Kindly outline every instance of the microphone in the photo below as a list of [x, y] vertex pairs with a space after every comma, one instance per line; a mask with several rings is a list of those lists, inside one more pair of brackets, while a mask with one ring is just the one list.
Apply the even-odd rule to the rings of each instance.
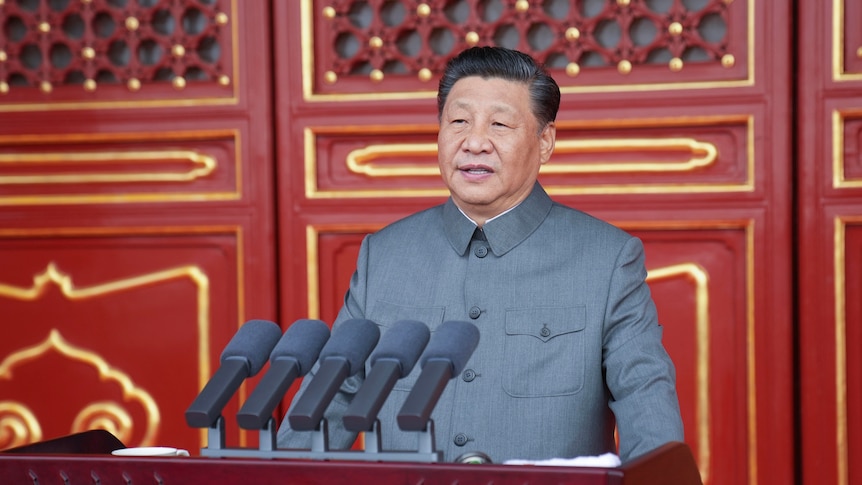
[[379, 339], [380, 333], [376, 324], [367, 319], [351, 319], [343, 322], [333, 331], [332, 336], [320, 352], [318, 371], [288, 416], [290, 427], [297, 431], [312, 431], [319, 425], [326, 408], [345, 379], [356, 374], [362, 369], [367, 358]]
[[251, 320], [243, 324], [224, 349], [220, 358], [220, 366], [185, 413], [186, 422], [190, 427], [201, 428], [209, 428], [217, 421], [223, 408], [245, 378], [256, 375], [266, 363], [267, 357], [281, 335], [281, 331], [277, 324], [263, 320]]
[[381, 338], [379, 343], [369, 358], [371, 369], [362, 386], [353, 398], [342, 419], [346, 430], [358, 432], [370, 430], [382, 406], [398, 379], [405, 377], [411, 372], [430, 337], [430, 332], [427, 326], [421, 322], [410, 320], [403, 320], [395, 323]]
[[270, 355], [270, 367], [237, 414], [237, 422], [241, 428], [252, 430], [264, 428], [271, 417], [274, 410], [295, 379], [305, 375], [309, 372], [330, 335], [330, 328], [323, 321], [303, 319], [295, 322], [290, 326], [275, 346]]
[[474, 324], [463, 321], [446, 321], [433, 334], [427, 347], [420, 358], [422, 371], [407, 397], [397, 417], [398, 427], [404, 431], [424, 431], [430, 418], [431, 413], [446, 385], [448, 380], [460, 374], [478, 344], [479, 338], [479, 330]]

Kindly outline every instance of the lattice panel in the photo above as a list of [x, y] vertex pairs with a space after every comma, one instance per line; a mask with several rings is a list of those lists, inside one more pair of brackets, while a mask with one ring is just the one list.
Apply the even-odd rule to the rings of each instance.
[[315, 89], [321, 93], [354, 92], [372, 88], [379, 91], [388, 79], [397, 79], [404, 90], [430, 89], [448, 59], [464, 48], [474, 45], [499, 45], [528, 52], [554, 70], [562, 71], [562, 83], [573, 85], [606, 84], [610, 73], [616, 84], [709, 81], [744, 79], [749, 75], [740, 62], [747, 60], [749, 2], [742, 0], [484, 0], [315, 0], [311, 17], [314, 29]]
[[[219, 86], [222, 92], [234, 82], [231, 57], [234, 41], [231, 29], [231, 0], [0, 0], [0, 101], [74, 98], [75, 93], [111, 90], [122, 93], [157, 90], [178, 92], [200, 86]], [[34, 99], [33, 93], [43, 95]]]

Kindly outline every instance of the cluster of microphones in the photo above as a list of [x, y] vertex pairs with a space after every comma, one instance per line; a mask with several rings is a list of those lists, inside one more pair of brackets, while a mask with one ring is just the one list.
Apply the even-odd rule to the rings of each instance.
[[[382, 461], [441, 461], [441, 453], [435, 450], [432, 412], [449, 380], [460, 374], [478, 344], [480, 331], [472, 323], [461, 321], [445, 321], [432, 333], [424, 323], [407, 319], [396, 322], [381, 335], [378, 325], [368, 319], [351, 319], [340, 323], [333, 331], [321, 320], [297, 320], [283, 334], [277, 324], [263, 320], [252, 320], [243, 324], [222, 352], [219, 367], [187, 410], [185, 416], [189, 427], [208, 429], [208, 446], [201, 449], [202, 456], [221, 457], [301, 458]], [[417, 444], [415, 451], [382, 451], [378, 414], [397, 381], [410, 373], [418, 362], [421, 371], [397, 415], [397, 425], [403, 431], [416, 432]], [[365, 450], [329, 450], [327, 423], [324, 412], [345, 380], [367, 367], [366, 377], [342, 417], [344, 429], [365, 435]], [[259, 373], [268, 360], [271, 365], [237, 413], [236, 420], [241, 429], [260, 432], [258, 448], [226, 448], [223, 408], [246, 379]], [[318, 367], [286, 416], [293, 432], [311, 432], [311, 447], [307, 449], [278, 449], [276, 441], [277, 426], [273, 413], [295, 380], [308, 374], [316, 362]]]

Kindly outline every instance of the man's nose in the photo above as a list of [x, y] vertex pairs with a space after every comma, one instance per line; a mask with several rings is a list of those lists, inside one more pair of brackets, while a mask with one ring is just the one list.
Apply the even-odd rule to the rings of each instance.
[[474, 153], [489, 152], [492, 147], [487, 128], [483, 125], [475, 124], [470, 127], [464, 141], [464, 149]]

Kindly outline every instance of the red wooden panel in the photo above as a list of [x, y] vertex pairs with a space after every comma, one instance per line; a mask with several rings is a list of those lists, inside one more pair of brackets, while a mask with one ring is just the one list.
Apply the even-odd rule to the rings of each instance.
[[[45, 439], [96, 427], [110, 429], [127, 445], [165, 444], [196, 450], [201, 446], [201, 433], [186, 426], [183, 413], [218, 366], [218, 356], [241, 322], [242, 293], [239, 277], [237, 233], [232, 229], [200, 228], [196, 233], [161, 234], [150, 231], [103, 231], [99, 235], [75, 234], [59, 235], [21, 231], [0, 238], [0, 309], [9, 332], [0, 344], [0, 390], [5, 420], [23, 424], [28, 433], [7, 435], [1, 446], [8, 447], [21, 440]], [[233, 402], [224, 415], [231, 416], [237, 409]]]
[[749, 475], [746, 464], [755, 451], [752, 447], [754, 440], [749, 434], [749, 425], [756, 416], [750, 414], [747, 408], [755, 378], [747, 368], [748, 324], [746, 314], [753, 303], [744, 284], [749, 250], [745, 228], [710, 229], [707, 222], [695, 227], [673, 230], [647, 229], [632, 232], [644, 241], [649, 271], [648, 279], [659, 313], [659, 319], [664, 328], [664, 342], [677, 368], [677, 386], [686, 434], [686, 441], [692, 449], [706, 483], [744, 483]]
[[862, 471], [859, 467], [862, 428], [858, 415], [862, 399], [859, 391], [862, 363], [859, 356], [861, 314], [859, 305], [860, 283], [860, 214], [862, 210], [862, 162], [860, 158], [862, 98], [859, 94], [862, 78], [861, 35], [857, 26], [862, 10], [862, 3], [857, 0], [834, 0], [823, 5], [799, 3], [800, 40], [799, 128], [799, 223], [798, 227], [799, 253], [799, 320], [801, 471], [803, 483], [830, 483], [848, 485], [862, 480]]
[[857, 80], [862, 76], [862, 33], [858, 27], [862, 19], [862, 3], [856, 0], [832, 0], [832, 13], [835, 18], [835, 23], [842, 28], [841, 37], [834, 37], [835, 40], [843, 40], [843, 45], [835, 46], [841, 55], [842, 68], [838, 70], [839, 77], [851, 77]]
[[839, 136], [840, 146], [836, 168], [838, 172], [838, 185], [844, 188], [862, 188], [862, 109], [853, 109], [849, 110], [838, 107], [833, 116], [834, 129]]
[[[419, 95], [425, 97], [436, 89], [436, 81], [448, 58], [473, 45], [501, 44], [528, 52], [556, 69], [564, 90], [608, 90], [609, 86], [641, 85], [646, 89], [681, 89], [692, 86], [710, 85], [716, 81], [736, 81], [738, 85], [746, 85], [752, 77], [750, 62], [753, 33], [750, 28], [755, 8], [755, 2], [711, 0], [690, 9], [683, 2], [661, 5], [638, 2], [606, 2], [603, 6], [560, 3], [557, 8], [533, 2], [520, 2], [498, 10], [477, 0], [448, 1], [438, 0], [397, 5], [380, 2], [332, 2], [316, 0], [302, 0], [301, 7], [303, 55], [313, 63], [305, 81], [310, 98], [331, 99], [351, 95], [355, 99], [371, 99], [381, 95], [393, 98]], [[609, 25], [619, 29], [621, 38], [617, 46], [607, 46], [598, 32]], [[704, 20], [724, 25], [725, 35], [718, 40], [702, 33]], [[632, 25], [647, 22], [652, 33], [650, 40], [634, 39]], [[690, 61], [691, 48], [703, 52], [703, 58]], [[663, 63], [651, 59], [660, 52], [669, 58]], [[549, 39], [537, 39], [536, 31], [542, 31]], [[680, 62], [671, 68], [670, 58]]]
[[89, 133], [57, 134], [19, 134], [0, 137], [0, 204], [44, 204], [61, 201], [91, 202], [118, 201], [161, 201], [207, 199], [236, 199], [240, 197], [239, 163], [242, 158], [239, 153], [240, 135], [238, 131], [221, 129], [210, 131], [183, 131], [93, 134]]
[[164, 0], [139, 3], [96, 1], [66, 2], [61, 4], [6, 2], [2, 5], [5, 29], [0, 48], [4, 54], [0, 67], [0, 94], [8, 95], [0, 111], [44, 111], [48, 102], [53, 109], [76, 108], [83, 104], [100, 108], [124, 108], [154, 106], [188, 106], [191, 99], [196, 104], [237, 104], [240, 68], [234, 51], [240, 43], [241, 23], [237, 0], [218, 0], [188, 5]]

